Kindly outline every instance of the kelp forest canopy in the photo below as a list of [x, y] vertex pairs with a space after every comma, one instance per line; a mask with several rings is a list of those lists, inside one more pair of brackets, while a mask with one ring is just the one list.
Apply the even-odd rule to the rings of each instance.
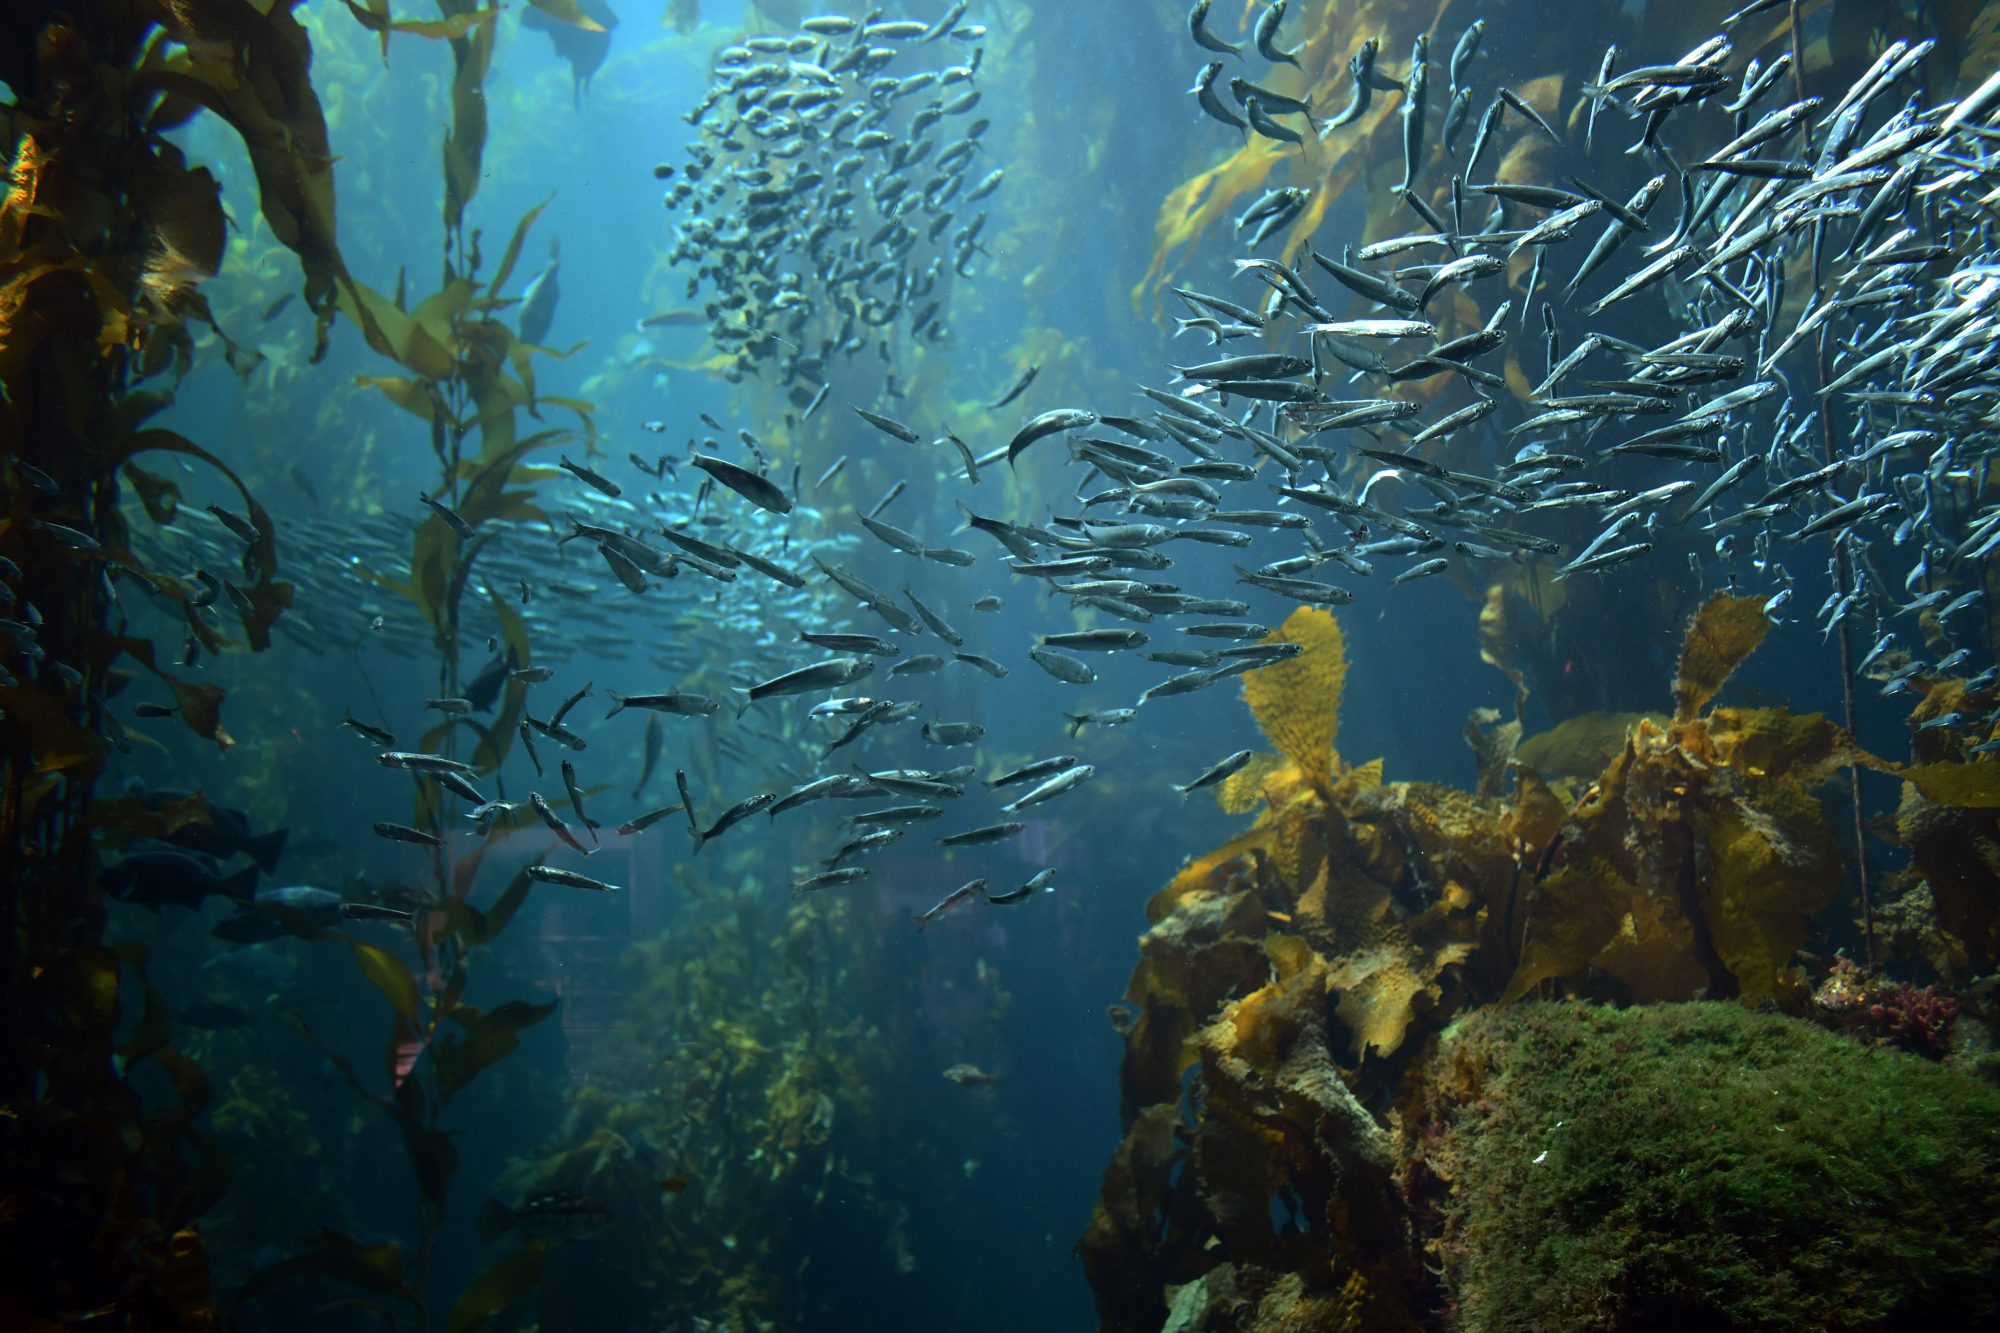
[[[1973, 1326], [2000, 1253], [1989, 1216], [2000, 889], [2000, 522], [1990, 476], [2000, 0], [1643, 0], [1556, 10], [1529, 0], [925, 0], [853, 10], [815, 0], [9, 1], [0, 24], [0, 1101], [0, 1327], [786, 1330], [833, 1326], [1398, 1329], [1618, 1325], [1629, 1297], [1722, 1273], [1729, 1313], [1856, 1325], [1917, 1309]], [[1812, 1246], [1773, 1259], [1765, 1204], [1850, 1188], [1854, 1206]], [[1622, 1134], [1670, 1139], [1691, 1106], [1725, 1146], [1604, 1165]], [[1900, 1107], [1908, 1158], [1854, 1106], [1806, 1111], [1841, 1079]], [[1700, 114], [1756, 141], [1712, 157], [1661, 127]], [[1952, 1194], [1935, 1239], [1894, 1193], [1903, 1180]], [[1768, 1196], [1696, 1209], [1724, 1157]], [[1766, 1098], [1795, 1140], [1738, 1150]], [[1583, 1099], [1608, 1087], [1650, 1101], [1604, 1121]], [[1640, 1174], [1672, 1193], [1597, 1217]], [[1627, 204], [1591, 174], [1661, 175]]]

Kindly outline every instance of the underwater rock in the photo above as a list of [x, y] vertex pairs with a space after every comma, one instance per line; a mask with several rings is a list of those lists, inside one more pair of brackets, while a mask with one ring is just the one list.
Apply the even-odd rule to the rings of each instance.
[[1481, 1012], [1446, 1033], [1402, 1133], [1406, 1193], [1430, 1224], [1423, 1244], [1443, 1271], [1437, 1302], [1457, 1329], [1761, 1328], [1774, 1329], [1986, 1327], [2000, 1312], [2000, 1180], [1992, 1169], [2000, 1143], [2000, 1093], [1970, 1077], [1894, 1051], [1868, 1049], [1800, 1021], [1706, 1002], [1619, 1010], [1580, 1004], [1536, 1004]]

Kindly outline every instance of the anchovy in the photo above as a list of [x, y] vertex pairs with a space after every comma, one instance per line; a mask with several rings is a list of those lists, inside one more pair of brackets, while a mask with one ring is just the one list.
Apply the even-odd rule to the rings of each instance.
[[693, 851], [698, 853], [706, 843], [718, 837], [732, 827], [776, 801], [776, 794], [766, 792], [748, 797], [731, 807], [706, 830], [695, 832], [693, 836]]
[[525, 872], [529, 878], [537, 881], [601, 892], [619, 892], [619, 886], [604, 882], [567, 870], [535, 863], [526, 867]]
[[1205, 23], [1212, 0], [1196, 0], [1187, 17], [1188, 32], [1197, 45], [1205, 49], [1228, 55], [1240, 55], [1241, 47], [1218, 38], [1206, 30]]
[[765, 477], [722, 459], [696, 453], [689, 456], [688, 462], [760, 508], [781, 515], [790, 514], [794, 501]]
[[1183, 797], [1191, 792], [1219, 784], [1248, 765], [1255, 753], [1250, 750], [1241, 750], [1216, 763], [1187, 784], [1174, 784], [1174, 790]]

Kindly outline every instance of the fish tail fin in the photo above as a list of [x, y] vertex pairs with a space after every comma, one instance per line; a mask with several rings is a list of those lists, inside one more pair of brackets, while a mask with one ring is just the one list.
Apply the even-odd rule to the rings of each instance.
[[482, 1207], [477, 1220], [478, 1233], [482, 1242], [491, 1243], [497, 1240], [516, 1223], [514, 1211], [496, 1199], [488, 1199]]
[[224, 878], [220, 882], [224, 893], [231, 899], [241, 902], [253, 901], [259, 870], [254, 864]]
[[1075, 714], [1064, 714], [1069, 724], [1069, 730], [1068, 734], [1072, 737], [1079, 735], [1085, 720], [1083, 716]]
[[607, 689], [607, 695], [613, 702], [613, 706], [606, 715], [606, 719], [615, 716], [626, 708], [626, 697], [615, 691]]
[[266, 835], [250, 839], [245, 849], [252, 860], [263, 872], [269, 873], [273, 871], [282, 853], [288, 837], [288, 829], [278, 829]]

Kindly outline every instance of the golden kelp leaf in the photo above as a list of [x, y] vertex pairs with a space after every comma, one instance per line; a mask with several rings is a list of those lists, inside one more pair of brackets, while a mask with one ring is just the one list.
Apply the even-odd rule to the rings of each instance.
[[1728, 678], [1761, 644], [1770, 627], [1761, 599], [1716, 593], [1696, 613], [1686, 633], [1674, 687], [1677, 722], [1691, 721], [1714, 698]]
[[454, 232], [461, 226], [463, 215], [479, 185], [488, 123], [487, 102], [482, 83], [491, 62], [497, 26], [485, 25], [451, 44], [455, 65], [451, 96], [453, 115], [444, 143], [444, 163], [446, 183], [445, 220], [447, 231]]
[[1217, 869], [1254, 851], [1268, 851], [1272, 835], [1271, 827], [1260, 824], [1240, 834], [1183, 867], [1169, 884], [1149, 901], [1146, 908], [1149, 921], [1157, 924], [1171, 914], [1182, 897], [1202, 887]]
[[1226, 813], [1237, 814], [1249, 812], [1263, 799], [1265, 782], [1286, 762], [1281, 756], [1272, 752], [1259, 752], [1245, 767], [1219, 784], [1215, 792], [1218, 804]]
[[545, 1020], [555, 1011], [559, 1001], [536, 1004], [523, 1001], [511, 1001], [487, 1012], [468, 1005], [456, 1005], [449, 1015], [465, 1029], [464, 1040], [442, 1037], [434, 1048], [442, 1090], [448, 1098], [467, 1086], [476, 1075], [518, 1048], [520, 1032]]
[[1384, 779], [1384, 759], [1379, 757], [1362, 765], [1346, 770], [1335, 785], [1334, 800], [1335, 805], [1345, 806], [1357, 798], [1381, 787]]
[[437, 40], [453, 40], [463, 38], [472, 27], [493, 21], [501, 11], [497, 8], [462, 12], [441, 20], [390, 20], [385, 5], [379, 13], [374, 7], [364, 8], [351, 0], [344, 0], [348, 9], [366, 30], [383, 34], [382, 48], [386, 59], [387, 36], [391, 31]]
[[1828, 904], [1842, 883], [1838, 850], [1818, 803], [1796, 782], [1759, 784], [1756, 809], [1741, 804], [1705, 812], [1701, 817], [1710, 854], [1710, 870], [1700, 884], [1703, 919], [1717, 955], [1736, 978], [1742, 997], [1749, 1002], [1795, 999], [1800, 983], [1791, 959], [1808, 936], [1807, 919]]
[[420, 995], [415, 977], [401, 960], [378, 946], [351, 938], [347, 941], [364, 976], [392, 1005], [399, 1015], [414, 1026], [420, 1023]]
[[1658, 714], [1591, 712], [1567, 719], [1551, 730], [1526, 739], [1517, 747], [1517, 760], [1544, 775], [1579, 779], [1594, 778], [1621, 751], [1634, 726], [1644, 717], [1662, 725], [1666, 719]]
[[2000, 763], [1951, 763], [1947, 762], [1915, 766], [1901, 770], [1901, 775], [1929, 800], [1946, 807], [1983, 809], [2000, 808]]
[[1781, 708], [1717, 708], [1703, 719], [1698, 735], [1689, 735], [1686, 743], [1694, 749], [1704, 742], [1710, 752], [1705, 755], [1755, 777], [1790, 778], [1811, 787], [1849, 764], [1884, 771], [1894, 768], [1861, 749], [1846, 731], [1819, 713], [1795, 714]]
[[471, 1333], [500, 1312], [527, 1296], [539, 1284], [543, 1262], [549, 1246], [542, 1242], [531, 1242], [488, 1266], [469, 1283], [455, 1303], [445, 1326], [445, 1333]]
[[[1507, 589], [1505, 584], [1495, 583], [1489, 586], [1479, 617], [1478, 626], [1480, 660], [1505, 674], [1515, 687], [1514, 711], [1516, 719], [1522, 718], [1529, 693], [1524, 673], [1516, 664], [1512, 626], [1507, 611]], [[1522, 397], [1531, 397], [1531, 391], [1524, 389]]]
[[448, 349], [392, 301], [359, 282], [344, 284], [339, 297], [339, 308], [368, 333], [367, 341], [374, 351], [392, 359], [425, 379], [442, 380], [451, 377], [454, 361]]
[[1346, 671], [1343, 636], [1333, 615], [1319, 608], [1300, 607], [1263, 641], [1298, 643], [1304, 649], [1295, 657], [1246, 673], [1243, 685], [1244, 696], [1261, 728], [1277, 750], [1295, 765], [1319, 793], [1331, 792], [1338, 714]]
[[173, 522], [181, 496], [178, 485], [172, 480], [147, 471], [128, 460], [123, 467], [125, 477], [133, 486], [149, 516], [157, 523], [165, 524]]
[[1531, 891], [1529, 932], [1519, 965], [1500, 1002], [1515, 1002], [1545, 980], [1577, 975], [1593, 965], [1625, 984], [1636, 1002], [1688, 999], [1710, 980], [1694, 955], [1692, 930], [1683, 913], [1632, 883], [1610, 861], [1579, 859], [1554, 871]]
[[489, 294], [496, 294], [502, 290], [509, 279], [517, 263], [528, 232], [553, 198], [552, 194], [529, 210], [519, 219], [488, 289]]
[[361, 386], [377, 389], [395, 405], [427, 422], [435, 420], [438, 404], [432, 389], [432, 381], [417, 377], [395, 376], [356, 375], [356, 382]]
[[225, 697], [225, 690], [218, 685], [184, 681], [159, 673], [176, 698], [180, 718], [187, 727], [203, 738], [214, 740], [224, 751], [234, 743], [220, 725], [220, 709]]
[[[1401, 1045], [1421, 1003], [1436, 997], [1435, 975], [1444, 967], [1461, 963], [1473, 952], [1474, 944], [1463, 942], [1447, 944], [1428, 960], [1413, 957], [1398, 945], [1408, 943], [1392, 930], [1385, 938], [1333, 960], [1328, 968], [1327, 985], [1339, 994], [1334, 1011], [1351, 1033], [1355, 1058], [1391, 1056]], [[1428, 978], [1412, 966], [1419, 962], [1428, 962]]]
[[590, 32], [602, 33], [606, 30], [603, 25], [592, 19], [582, 11], [576, 0], [529, 0], [533, 7], [559, 22]]

